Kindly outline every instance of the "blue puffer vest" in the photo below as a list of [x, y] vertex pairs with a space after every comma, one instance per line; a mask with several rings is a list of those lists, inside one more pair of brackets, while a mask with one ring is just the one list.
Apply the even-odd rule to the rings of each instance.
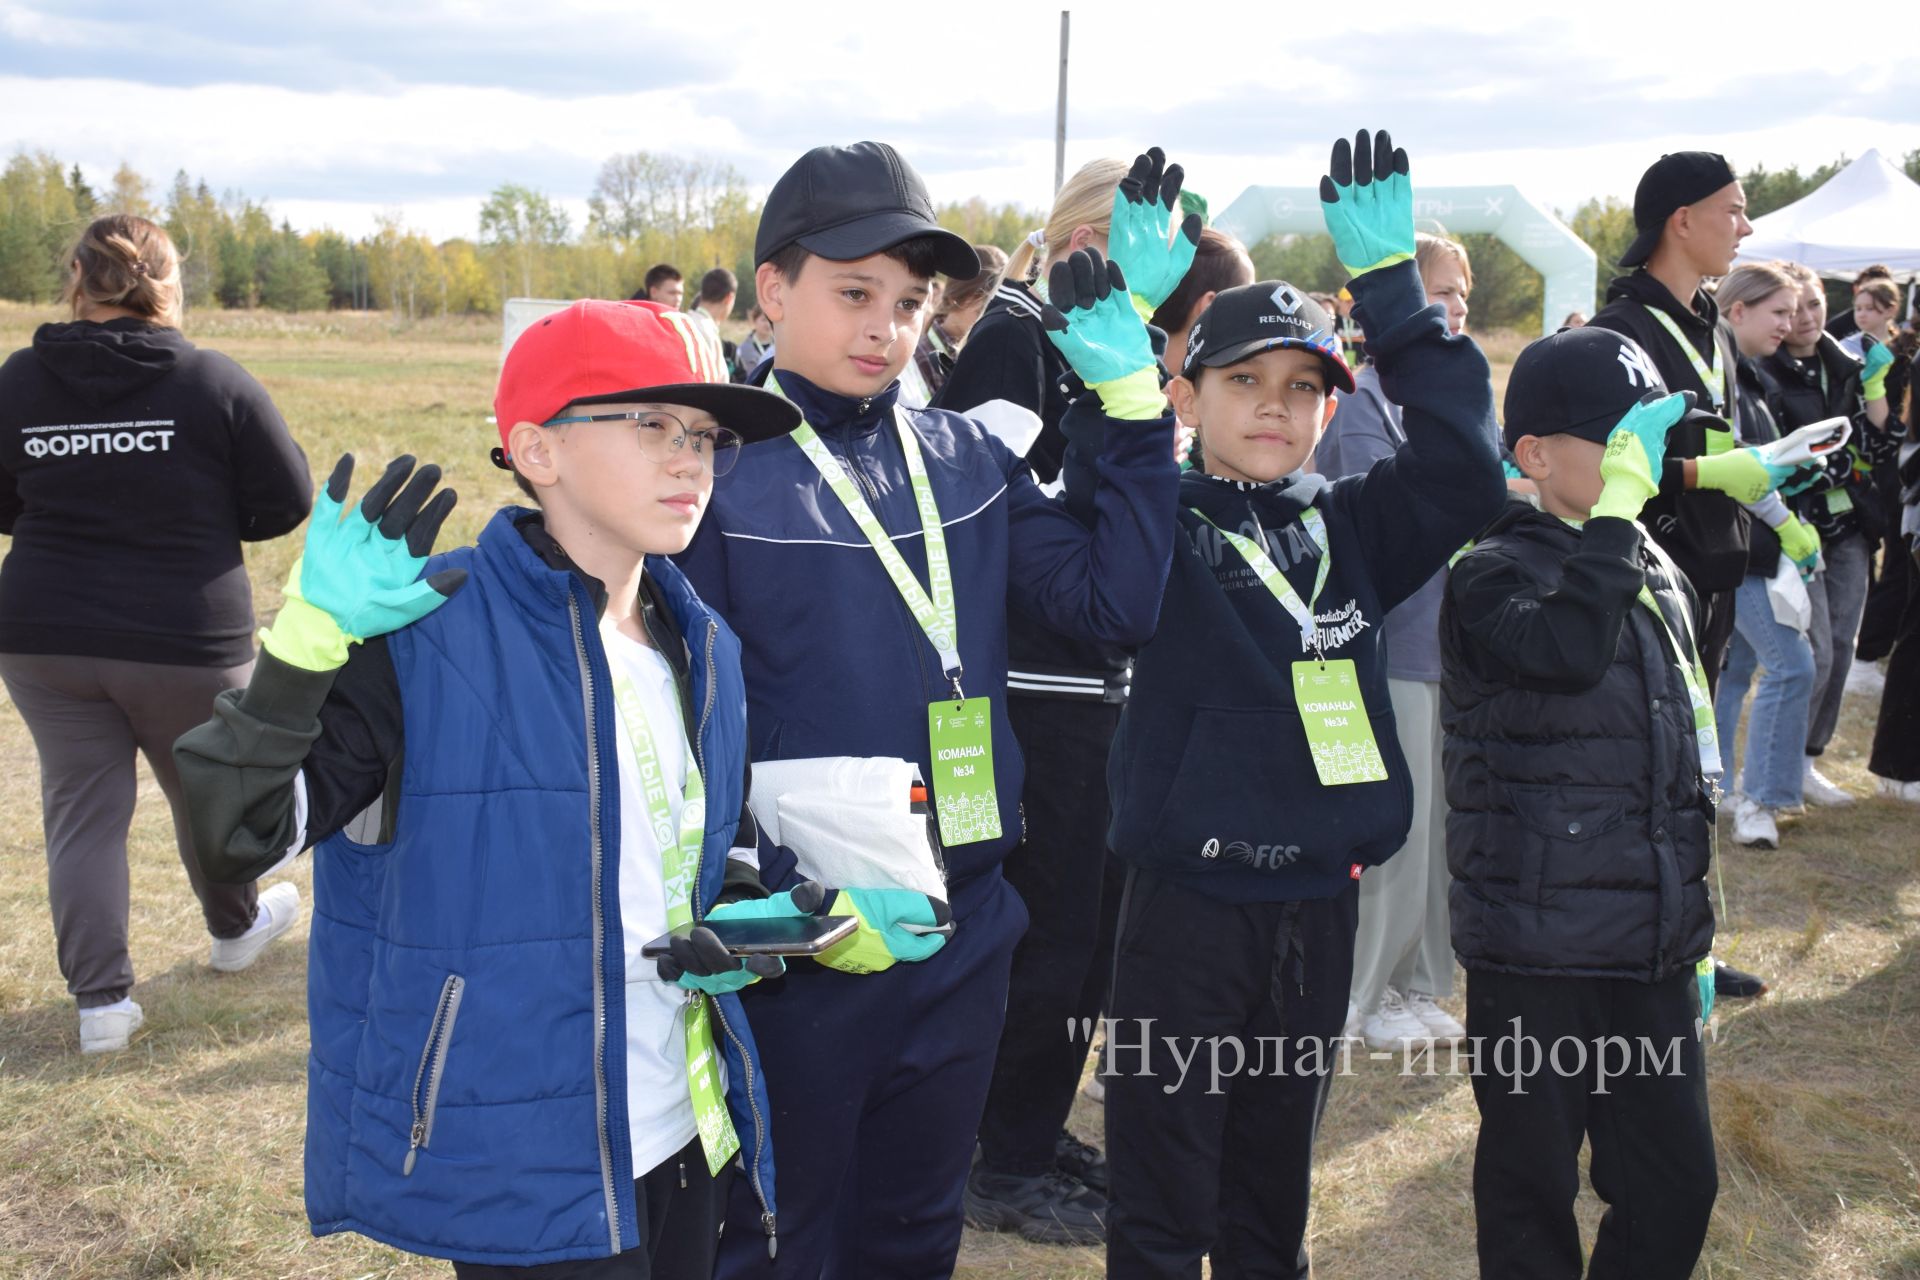
[[[456, 1260], [514, 1266], [611, 1255], [639, 1244], [626, 1108], [623, 950], [618, 885], [619, 751], [608, 669], [589, 587], [578, 575], [545, 564], [514, 526], [533, 513], [509, 507], [492, 518], [476, 545], [436, 557], [425, 572], [465, 567], [469, 581], [443, 608], [387, 639], [403, 699], [406, 752], [393, 841], [367, 846], [336, 834], [316, 851], [309, 987], [311, 1031], [305, 1200], [315, 1234], [351, 1230], [409, 1251]], [[691, 693], [708, 805], [697, 905], [702, 914], [717, 899], [741, 806], [746, 740], [738, 641], [668, 560], [650, 558], [647, 567], [690, 650]], [[737, 996], [714, 1001], [741, 1155], [772, 1235], [774, 1174], [764, 1077]]]

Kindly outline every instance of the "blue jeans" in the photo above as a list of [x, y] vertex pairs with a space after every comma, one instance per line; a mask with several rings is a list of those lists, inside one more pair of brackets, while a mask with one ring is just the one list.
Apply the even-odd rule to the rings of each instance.
[[1808, 586], [1814, 609], [1812, 638], [1816, 667], [1806, 754], [1820, 756], [1835, 733], [1870, 583], [1872, 548], [1859, 532], [1851, 532], [1823, 545], [1822, 554], [1825, 566]]
[[[1741, 706], [1758, 665], [1762, 671], [1753, 698], [1740, 789], [1756, 803], [1769, 808], [1795, 808], [1802, 803], [1803, 760], [1815, 674], [1814, 652], [1807, 637], [1774, 619], [1768, 597], [1766, 578], [1749, 574], [1736, 591], [1736, 630], [1719, 684], [1715, 713], [1723, 754], [1730, 756]], [[1826, 620], [1816, 612], [1814, 626], [1822, 626]]]

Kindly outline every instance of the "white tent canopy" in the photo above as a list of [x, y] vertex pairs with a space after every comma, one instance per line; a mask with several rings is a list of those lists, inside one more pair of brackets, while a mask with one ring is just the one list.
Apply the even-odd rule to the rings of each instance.
[[1869, 264], [1885, 264], [1899, 274], [1920, 273], [1920, 186], [1872, 148], [1806, 197], [1754, 221], [1754, 232], [1740, 246], [1738, 261], [1789, 260], [1823, 273], [1850, 277]]

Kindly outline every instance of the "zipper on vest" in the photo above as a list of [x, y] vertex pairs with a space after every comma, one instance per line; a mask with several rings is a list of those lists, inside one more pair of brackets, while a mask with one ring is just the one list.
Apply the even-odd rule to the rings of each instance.
[[[754, 1092], [754, 1066], [744, 1044], [732, 1029], [718, 1000], [711, 1000], [710, 1004], [716, 1021], [735, 1049], [742, 1063], [745, 1076], [744, 1088], [755, 1127], [755, 1142], [750, 1178], [754, 1192], [761, 1205], [761, 1224], [768, 1240], [768, 1253], [770, 1260], [777, 1255], [776, 1223], [763, 1189], [760, 1167], [766, 1143], [766, 1125]], [[703, 738], [716, 699], [717, 679], [714, 658], [718, 627], [710, 618], [708, 622], [704, 655], [707, 675], [706, 694], [693, 740], [697, 765], [705, 778]], [[696, 887], [699, 878], [696, 870]]]
[[450, 974], [444, 982], [423, 1049], [410, 1099], [413, 1117], [409, 1148], [403, 1164], [403, 1176], [410, 1176], [414, 1168], [418, 1150], [429, 1147], [448, 1047], [464, 990], [464, 978]]
[[600, 816], [601, 779], [594, 700], [594, 683], [576, 590], [568, 590], [569, 617], [582, 686], [588, 763], [588, 792], [590, 823], [594, 1035], [593, 1040], [597, 1138], [610, 1236], [610, 1253], [619, 1253], [621, 1235], [610, 1145], [608, 1138], [608, 1091], [604, 1066], [607, 1022], [604, 970], [605, 935], [603, 915], [602, 874], [603, 855]]

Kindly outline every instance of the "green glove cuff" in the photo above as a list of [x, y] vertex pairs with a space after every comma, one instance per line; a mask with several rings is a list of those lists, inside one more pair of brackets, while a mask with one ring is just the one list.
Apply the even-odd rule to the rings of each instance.
[[1158, 309], [1156, 305], [1138, 292], [1129, 293], [1130, 300], [1136, 312], [1144, 323], [1150, 323], [1153, 316]]
[[1641, 491], [1632, 485], [1625, 485], [1615, 481], [1606, 484], [1591, 510], [1589, 518], [1611, 517], [1632, 521], [1637, 520], [1643, 507], [1657, 491], [1651, 488]]
[[1160, 384], [1157, 370], [1149, 367], [1111, 380], [1089, 384], [1089, 388], [1099, 395], [1104, 411], [1108, 417], [1132, 421], [1155, 421], [1164, 414], [1167, 401]]
[[1697, 488], [1716, 490], [1726, 494], [1741, 502], [1757, 502], [1773, 489], [1773, 482], [1766, 466], [1748, 449], [1735, 449], [1726, 453], [1712, 454], [1695, 459]]
[[[682, 973], [676, 983], [684, 989], [711, 995], [732, 994], [761, 980], [761, 976], [743, 968], [719, 974], [702, 976]], [[784, 961], [781, 961], [781, 973], [785, 970]]]
[[1341, 266], [1347, 271], [1350, 277], [1357, 277], [1371, 272], [1388, 268], [1402, 262], [1414, 260], [1415, 254], [1403, 252], [1390, 255], [1368, 266], [1356, 266], [1342, 262]]
[[1871, 402], [1884, 400], [1887, 394], [1886, 387], [1887, 369], [1882, 369], [1877, 373], [1862, 380], [1862, 392], [1864, 400]]
[[[270, 627], [262, 630], [259, 637], [263, 649], [288, 665], [314, 672], [335, 671], [346, 664], [351, 638], [341, 629], [329, 614], [296, 595], [290, 594]], [[296, 584], [290, 579], [289, 588]]]

